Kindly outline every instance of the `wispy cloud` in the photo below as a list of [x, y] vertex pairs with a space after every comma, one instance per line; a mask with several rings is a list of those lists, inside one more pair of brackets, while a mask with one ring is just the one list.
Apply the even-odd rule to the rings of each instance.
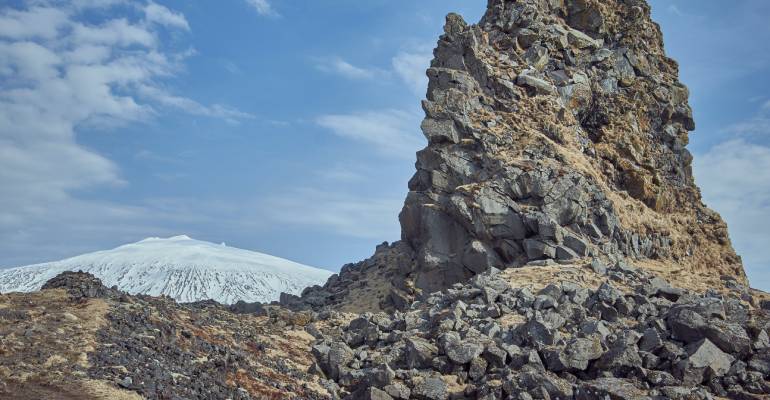
[[316, 60], [316, 68], [321, 71], [338, 75], [350, 79], [372, 79], [378, 77], [383, 77], [387, 75], [387, 71], [375, 68], [370, 68], [358, 67], [339, 57], [331, 57], [327, 58], [320, 58]]
[[726, 129], [726, 132], [741, 135], [770, 135], [770, 118], [762, 116], [758, 116], [749, 120], [734, 124], [730, 126]]
[[[770, 30], [767, 23], [767, 16], [770, 11], [770, 2], [762, 0], [749, 0], [732, 2], [730, 7], [717, 12], [717, 8], [709, 6], [707, 2], [652, 0], [654, 12], [657, 5], [662, 11], [658, 16], [663, 22], [667, 50], [680, 59], [685, 59], [689, 62], [681, 64], [681, 73], [694, 93], [707, 89], [714, 95], [721, 90], [733, 90], [735, 82], [740, 82], [760, 76], [770, 63], [770, 52], [756, 51], [770, 40]], [[710, 51], [701, 51], [705, 47]]]
[[[160, 83], [177, 75], [190, 51], [161, 42], [165, 32], [186, 32], [191, 28], [183, 15], [153, 2], [130, 2], [110, 0], [81, 0], [66, 3], [39, 1], [31, 1], [16, 8], [7, 6], [0, 8], [0, 188], [0, 237], [24, 238], [25, 232], [38, 236], [27, 244], [41, 245], [45, 238], [55, 242], [54, 232], [94, 229], [100, 223], [115, 229], [115, 224], [135, 222], [134, 227], [151, 225], [149, 221], [137, 217], [138, 210], [134, 207], [78, 199], [73, 193], [86, 189], [128, 186], [114, 161], [79, 143], [78, 132], [85, 126], [110, 126], [150, 120], [168, 108], [230, 121], [252, 117], [248, 114], [220, 105], [206, 105], [166, 91]], [[6, 254], [24, 242], [3, 242], [2, 252]], [[114, 14], [95, 9], [121, 4]]]
[[729, 134], [738, 135], [746, 137], [761, 137], [770, 138], [770, 101], [765, 101], [760, 107], [758, 112], [751, 118], [728, 126], [724, 131]]
[[335, 183], [351, 183], [362, 182], [366, 180], [366, 176], [360, 172], [368, 168], [364, 165], [353, 165], [337, 164], [330, 168], [328, 168], [317, 171], [316, 175], [325, 181]]
[[397, 74], [410, 89], [418, 96], [423, 97], [427, 91], [428, 79], [425, 72], [430, 65], [430, 62], [433, 57], [431, 51], [427, 49], [423, 49], [422, 51], [414, 52], [403, 51], [396, 55], [392, 60], [392, 64], [393, 68]]
[[685, 14], [680, 10], [678, 6], [674, 4], [670, 4], [667, 9], [668, 9], [669, 12], [678, 16], [685, 16]]
[[238, 75], [242, 74], [243, 72], [239, 66], [235, 63], [233, 61], [227, 60], [220, 60], [220, 64], [225, 70], [231, 74]]
[[68, 23], [68, 16], [66, 12], [62, 10], [50, 7], [44, 7], [33, 7], [24, 10], [6, 9], [0, 16], [0, 37], [15, 39], [29, 39], [33, 38], [52, 39], [56, 37], [59, 30]]
[[316, 120], [317, 124], [332, 131], [335, 135], [360, 142], [369, 145], [375, 150], [387, 155], [407, 159], [413, 159], [416, 151], [425, 146], [425, 141], [419, 130], [420, 122], [422, 118], [419, 113], [392, 109], [391, 110], [371, 111], [348, 114], [325, 115], [320, 117]]
[[399, 234], [398, 220], [397, 216], [403, 202], [402, 198], [374, 198], [354, 194], [313, 188], [304, 188], [269, 197], [260, 207], [271, 211], [265, 217], [281, 223], [314, 228], [344, 236], [370, 239], [397, 238]]
[[696, 179], [701, 188], [705, 202], [720, 213], [728, 223], [733, 241], [738, 251], [742, 256], [753, 285], [767, 288], [770, 284], [770, 255], [767, 251], [767, 245], [770, 241], [770, 232], [767, 228], [770, 224], [770, 147], [764, 145], [752, 143], [742, 139], [735, 139], [716, 145], [704, 154], [696, 155], [694, 163], [694, 171]]
[[151, 1], [144, 7], [144, 11], [147, 21], [158, 24], [189, 31], [190, 27], [188, 22], [183, 14], [172, 11], [166, 7], [158, 4]]
[[276, 16], [278, 15], [270, 3], [266, 0], [246, 0], [247, 4], [256, 10], [258, 14], [265, 16]]
[[154, 86], [143, 85], [139, 87], [139, 93], [144, 96], [157, 102], [162, 105], [178, 109], [189, 114], [222, 119], [230, 123], [238, 123], [240, 120], [256, 118], [252, 114], [246, 113], [230, 107], [218, 104], [207, 106], [189, 98], [174, 95], [158, 87]]

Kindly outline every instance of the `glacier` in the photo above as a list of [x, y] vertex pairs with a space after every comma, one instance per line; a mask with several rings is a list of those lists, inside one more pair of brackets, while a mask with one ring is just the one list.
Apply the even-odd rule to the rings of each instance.
[[117, 286], [120, 290], [133, 294], [143, 294], [155, 296], [166, 295], [182, 303], [211, 299], [224, 304], [232, 304], [240, 300], [248, 302], [268, 302], [278, 300], [281, 292], [298, 295], [308, 286], [321, 285], [332, 275], [331, 271], [312, 267], [269, 255], [193, 239], [188, 236], [182, 235], [168, 238], [149, 238], [109, 250], [94, 252], [58, 261], [8, 269], [0, 271], [0, 293], [37, 291], [50, 279], [65, 271], [81, 271], [90, 273], [101, 279], [106, 286]]

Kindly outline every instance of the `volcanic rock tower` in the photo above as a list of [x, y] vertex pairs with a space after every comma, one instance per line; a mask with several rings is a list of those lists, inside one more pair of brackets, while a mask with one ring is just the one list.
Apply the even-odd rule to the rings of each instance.
[[704, 206], [691, 172], [692, 156], [686, 148], [689, 132], [695, 129], [686, 87], [678, 80], [678, 64], [665, 55], [660, 28], [650, 19], [650, 8], [643, 0], [489, 0], [488, 10], [478, 25], [469, 25], [458, 15], [450, 13], [427, 73], [430, 80], [422, 129], [430, 144], [417, 154], [416, 173], [409, 183], [410, 190], [401, 213], [402, 242], [380, 247], [373, 258], [344, 271], [322, 291], [307, 291], [316, 302], [321, 297], [335, 301], [349, 296], [352, 282], [366, 274], [380, 295], [388, 291], [393, 304], [402, 304], [415, 295], [441, 289], [491, 268], [521, 267], [533, 263], [576, 263], [599, 259], [606, 263], [630, 262], [686, 284], [690, 281], [719, 287], [721, 275], [746, 280], [741, 261], [731, 246], [726, 226], [718, 214]]

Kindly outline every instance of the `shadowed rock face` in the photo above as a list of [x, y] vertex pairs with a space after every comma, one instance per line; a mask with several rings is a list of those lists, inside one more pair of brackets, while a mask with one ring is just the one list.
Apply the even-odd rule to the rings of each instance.
[[691, 173], [692, 156], [685, 147], [694, 124], [686, 87], [678, 81], [677, 63], [665, 56], [659, 27], [650, 20], [649, 6], [643, 1], [542, 0], [492, 1], [479, 25], [468, 25], [459, 15], [450, 14], [427, 73], [430, 79], [422, 128], [430, 144], [417, 155], [417, 172], [409, 183], [410, 191], [401, 214], [402, 238], [415, 250], [417, 265], [414, 276], [416, 287], [428, 291], [443, 288], [493, 267], [515, 267], [542, 260], [574, 261], [584, 257], [600, 257], [613, 262], [624, 258], [657, 260], [690, 274], [732, 275], [745, 280], [741, 263], [730, 244], [725, 225], [717, 214], [704, 206]]

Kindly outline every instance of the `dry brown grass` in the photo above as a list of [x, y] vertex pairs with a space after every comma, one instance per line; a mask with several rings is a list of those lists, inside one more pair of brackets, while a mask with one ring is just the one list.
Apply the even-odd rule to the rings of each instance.
[[0, 296], [0, 308], [26, 312], [28, 317], [17, 321], [0, 320], [0, 336], [4, 339], [0, 347], [0, 381], [6, 385], [6, 392], [13, 393], [14, 399], [57, 399], [136, 400], [143, 397], [116, 387], [110, 383], [86, 379], [82, 371], [89, 367], [87, 354], [97, 347], [96, 332], [107, 323], [106, 317], [111, 305], [102, 299], [91, 299], [83, 301], [72, 300], [64, 290], [58, 289], [27, 294], [16, 293]]

